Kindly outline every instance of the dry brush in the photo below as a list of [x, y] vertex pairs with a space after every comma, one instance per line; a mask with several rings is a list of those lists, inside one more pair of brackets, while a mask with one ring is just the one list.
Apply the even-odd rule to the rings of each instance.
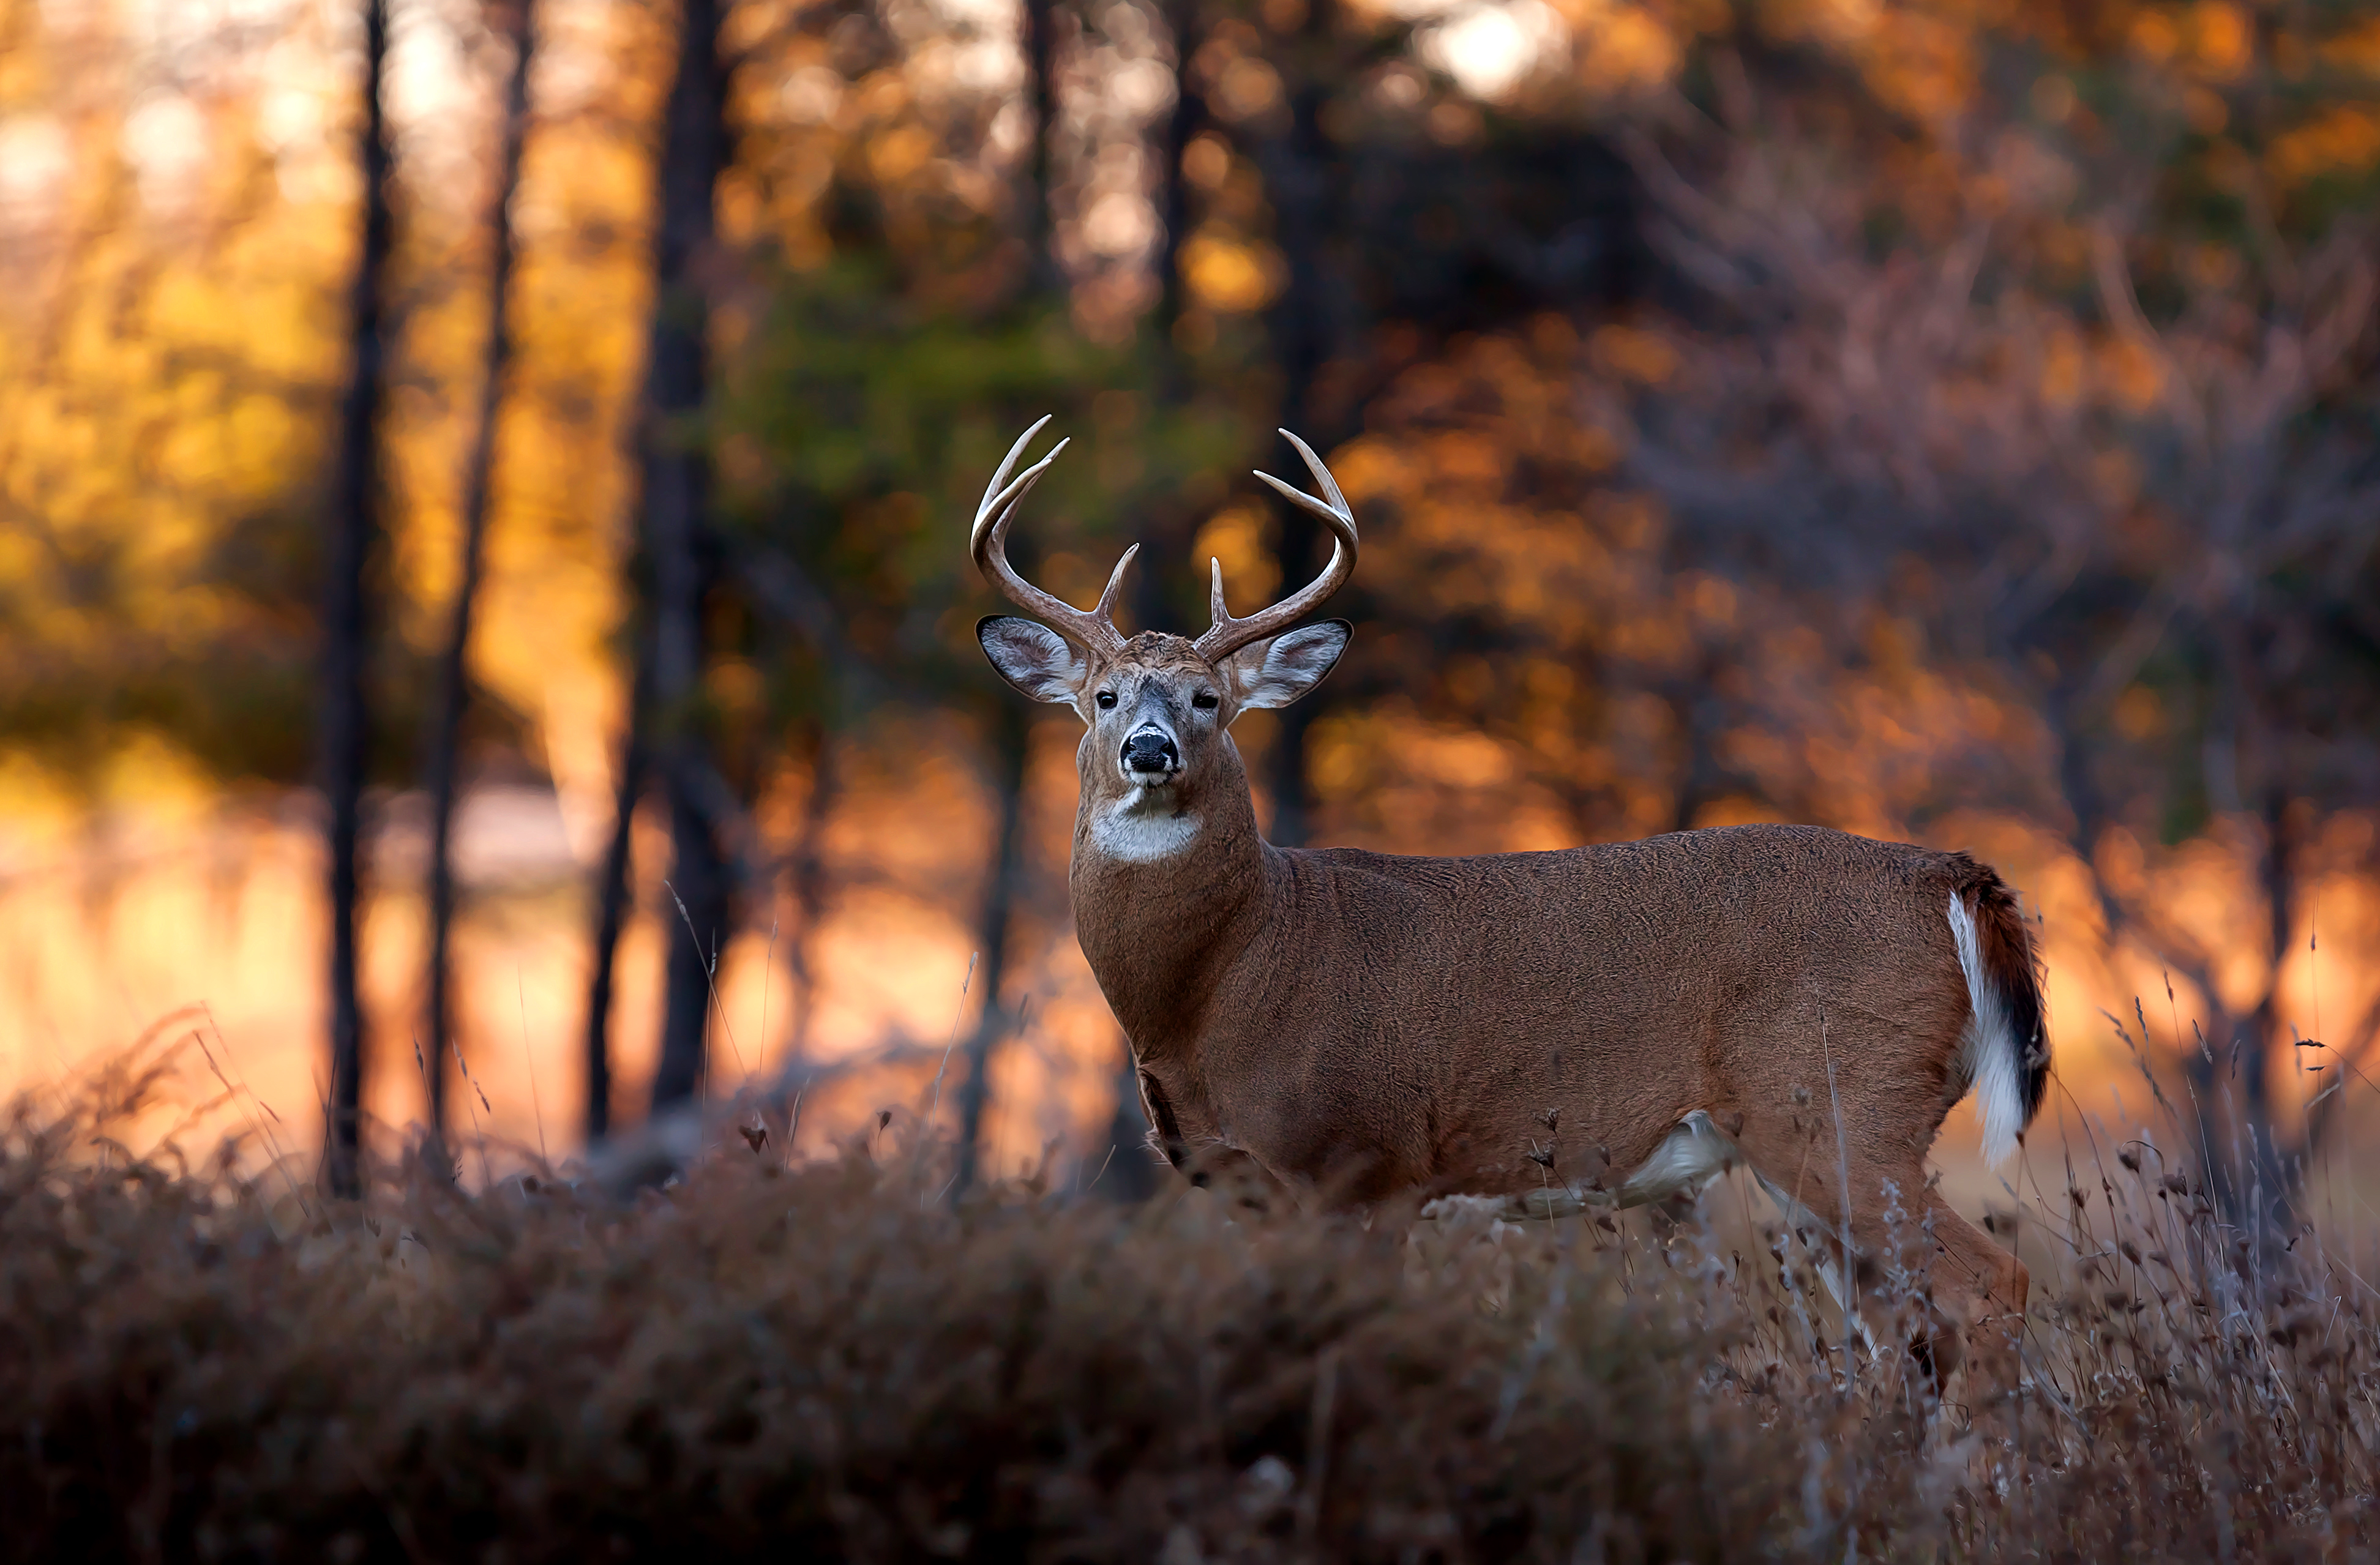
[[[222, 1159], [200, 1167], [123, 1145], [128, 1076], [68, 1110], [20, 1102], [0, 1138], [0, 1547], [7, 1559], [539, 1559], [699, 1551], [710, 1558], [1167, 1559], [2350, 1559], [2380, 1543], [2371, 1504], [2380, 1345], [2368, 1289], [2314, 1235], [2251, 1244], [2143, 1141], [2117, 1146], [2030, 1215], [2066, 1256], [2031, 1322], [2027, 1386], [2002, 1405], [1941, 1412], [1905, 1360], [1846, 1341], [1808, 1253], [1712, 1193], [1709, 1228], [1660, 1231], [1603, 1218], [1513, 1229], [1483, 1218], [1232, 1220], [1210, 1196], [1182, 1188], [1128, 1208], [1028, 1180], [942, 1200], [948, 1149], [879, 1122], [837, 1158], [787, 1166], [768, 1138], [731, 1137], [671, 1185], [623, 1205], [551, 1175], [467, 1190], [419, 1152], [346, 1203]], [[1872, 1319], [1912, 1306], [1923, 1278], [1860, 1276]]]

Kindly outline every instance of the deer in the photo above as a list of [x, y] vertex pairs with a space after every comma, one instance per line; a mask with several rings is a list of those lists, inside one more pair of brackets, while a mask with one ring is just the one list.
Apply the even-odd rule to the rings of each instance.
[[2025, 1267], [1949, 1206], [1926, 1173], [1925, 1158], [1951, 1106], [1976, 1092], [1987, 1161], [2004, 1162], [2040, 1108], [2049, 1066], [2041, 961], [2014, 892], [1974, 857], [1797, 824], [1743, 824], [1552, 851], [1444, 858], [1274, 846], [1263, 838], [1232, 723], [1247, 711], [1286, 707], [1319, 685], [1350, 644], [1349, 621], [1300, 624], [1351, 578], [1359, 549], [1354, 513], [1322, 458], [1285, 429], [1319, 493], [1254, 475], [1330, 529], [1331, 558], [1309, 585], [1244, 618], [1228, 613], [1220, 561], [1211, 561], [1211, 626], [1196, 637], [1117, 628], [1112, 610], [1138, 545], [1126, 550], [1088, 612], [1026, 581], [1008, 563], [1005, 540], [1021, 504], [1066, 444], [1014, 471], [1046, 417], [1020, 436], [994, 474], [970, 528], [970, 555], [982, 575], [1028, 616], [988, 615], [976, 635], [995, 672], [1027, 698], [1072, 708], [1084, 723], [1068, 879], [1078, 941], [1131, 1050], [1153, 1143], [1196, 1183], [1232, 1174], [1303, 1204], [1373, 1208], [1391, 1197], [1486, 1199], [1514, 1219], [1691, 1200], [1730, 1167], [1745, 1165], [1788, 1219], [1844, 1264], [1818, 1268], [1840, 1298], [1898, 1245], [1923, 1244], [1933, 1316], [1910, 1349], [1945, 1377], [1973, 1341], [2013, 1353], [2030, 1283]]

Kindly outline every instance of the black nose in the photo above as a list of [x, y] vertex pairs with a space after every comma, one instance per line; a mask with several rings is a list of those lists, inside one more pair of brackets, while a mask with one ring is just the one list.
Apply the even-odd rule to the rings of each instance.
[[1145, 773], [1169, 772], [1179, 768], [1178, 752], [1172, 738], [1153, 729], [1144, 729], [1130, 735], [1123, 744], [1123, 763], [1127, 771]]

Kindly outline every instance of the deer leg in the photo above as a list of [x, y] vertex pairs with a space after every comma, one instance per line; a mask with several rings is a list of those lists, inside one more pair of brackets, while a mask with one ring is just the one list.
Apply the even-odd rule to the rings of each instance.
[[1961, 1400], [1970, 1404], [2016, 1387], [2021, 1364], [2020, 1345], [2030, 1279], [2024, 1265], [1950, 1207], [1936, 1191], [1925, 1191], [1923, 1213], [1929, 1224], [1934, 1246], [1930, 1274], [1931, 1291], [1937, 1308], [1950, 1321], [1950, 1361], [1942, 1366], [1946, 1401]]
[[1921, 1167], [1910, 1167], [1889, 1182], [1875, 1172], [1854, 1186], [1852, 1234], [1860, 1256], [1859, 1275], [1876, 1283], [1877, 1302], [1893, 1310], [1900, 1331], [1945, 1402], [1970, 1407], [2016, 1385], [2020, 1339], [2029, 1280], [2023, 1265], [1964, 1219], [1927, 1183]]
[[1755, 1161], [1755, 1176], [1784, 1216], [1788, 1229], [1818, 1255], [1818, 1276], [1872, 1352], [1903, 1346], [1937, 1391], [1951, 1401], [1954, 1380], [1970, 1394], [2013, 1381], [2011, 1322], [2021, 1320], [2026, 1281], [2022, 1267], [1964, 1219], [1927, 1184], [1922, 1164], [1852, 1159], [1849, 1223], [1841, 1222], [1840, 1168], [1797, 1168], [1798, 1193], [1778, 1180], [1773, 1155], [1766, 1166]]
[[1248, 1152], [1215, 1140], [1192, 1146], [1175, 1165], [1194, 1186], [1209, 1190], [1232, 1209], [1260, 1214], [1294, 1211], [1303, 1205], [1290, 1186]]
[[1212, 1189], [1233, 1208], [1255, 1212], [1293, 1209], [1297, 1204], [1285, 1184], [1252, 1155], [1217, 1138], [1186, 1136], [1166, 1089], [1154, 1074], [1143, 1069], [1136, 1074], [1151, 1131], [1150, 1138], [1168, 1161], [1196, 1187]]
[[[1847, 1251], [1842, 1226], [1826, 1212], [1834, 1206], [1831, 1180], [1823, 1183], [1803, 1179], [1796, 1195], [1755, 1164], [1755, 1177], [1779, 1211], [1789, 1236], [1815, 1259], [1813, 1269], [1843, 1314], [1846, 1331], [1855, 1332], [1873, 1353], [1892, 1335], [1878, 1332], [1869, 1316], [1874, 1313], [1872, 1263], [1864, 1268], [1862, 1248], [1855, 1237]], [[1789, 1270], [1788, 1280], [1798, 1295], [1800, 1288]], [[1864, 1258], [1873, 1263], [1873, 1252]]]

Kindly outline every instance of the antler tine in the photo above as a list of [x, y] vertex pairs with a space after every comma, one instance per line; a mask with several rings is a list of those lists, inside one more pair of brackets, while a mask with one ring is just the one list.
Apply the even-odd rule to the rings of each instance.
[[1302, 457], [1327, 501], [1328, 505], [1269, 475], [1259, 472], [1254, 474], [1285, 496], [1329, 520], [1344, 523], [1350, 532], [1354, 528], [1352, 510], [1334, 477], [1314, 450], [1297, 435], [1284, 428], [1276, 431], [1288, 439]]
[[1062, 439], [1044, 457], [1012, 479], [1009, 474], [1027, 443], [1050, 419], [1045, 415], [1017, 440], [992, 476], [971, 528], [970, 552], [979, 571], [1012, 601], [1087, 650], [1112, 651], [1122, 646], [1124, 638], [1111, 619], [1124, 572], [1138, 548], [1127, 549], [1112, 574], [1094, 611], [1081, 611], [1023, 578], [1009, 564], [1004, 551], [1007, 533], [1020, 505], [1069, 442]]
[[1012, 446], [994, 473], [976, 513], [970, 534], [971, 547], [998, 518], [1002, 506], [1020, 497], [1019, 489], [1027, 489], [1068, 443], [1063, 440], [1030, 469], [1010, 482], [1010, 475], [1017, 459], [1033, 437], [1050, 421], [1051, 415], [1045, 415], [1026, 430]]
[[1357, 530], [1351, 507], [1324, 462], [1303, 440], [1285, 429], [1279, 431], [1295, 447], [1326, 498], [1318, 498], [1260, 470], [1254, 475], [1289, 500], [1321, 518], [1330, 528], [1334, 542], [1331, 559], [1317, 578], [1293, 596], [1242, 620], [1227, 613], [1220, 560], [1211, 560], [1210, 609], [1213, 624], [1195, 643], [1196, 651], [1214, 662], [1248, 644], [1287, 629], [1338, 590], [1351, 577], [1358, 552]]
[[1112, 625], [1112, 613], [1126, 571], [1136, 556], [1140, 544], [1135, 543], [1129, 546], [1118, 560], [1092, 613], [1100, 620]]

